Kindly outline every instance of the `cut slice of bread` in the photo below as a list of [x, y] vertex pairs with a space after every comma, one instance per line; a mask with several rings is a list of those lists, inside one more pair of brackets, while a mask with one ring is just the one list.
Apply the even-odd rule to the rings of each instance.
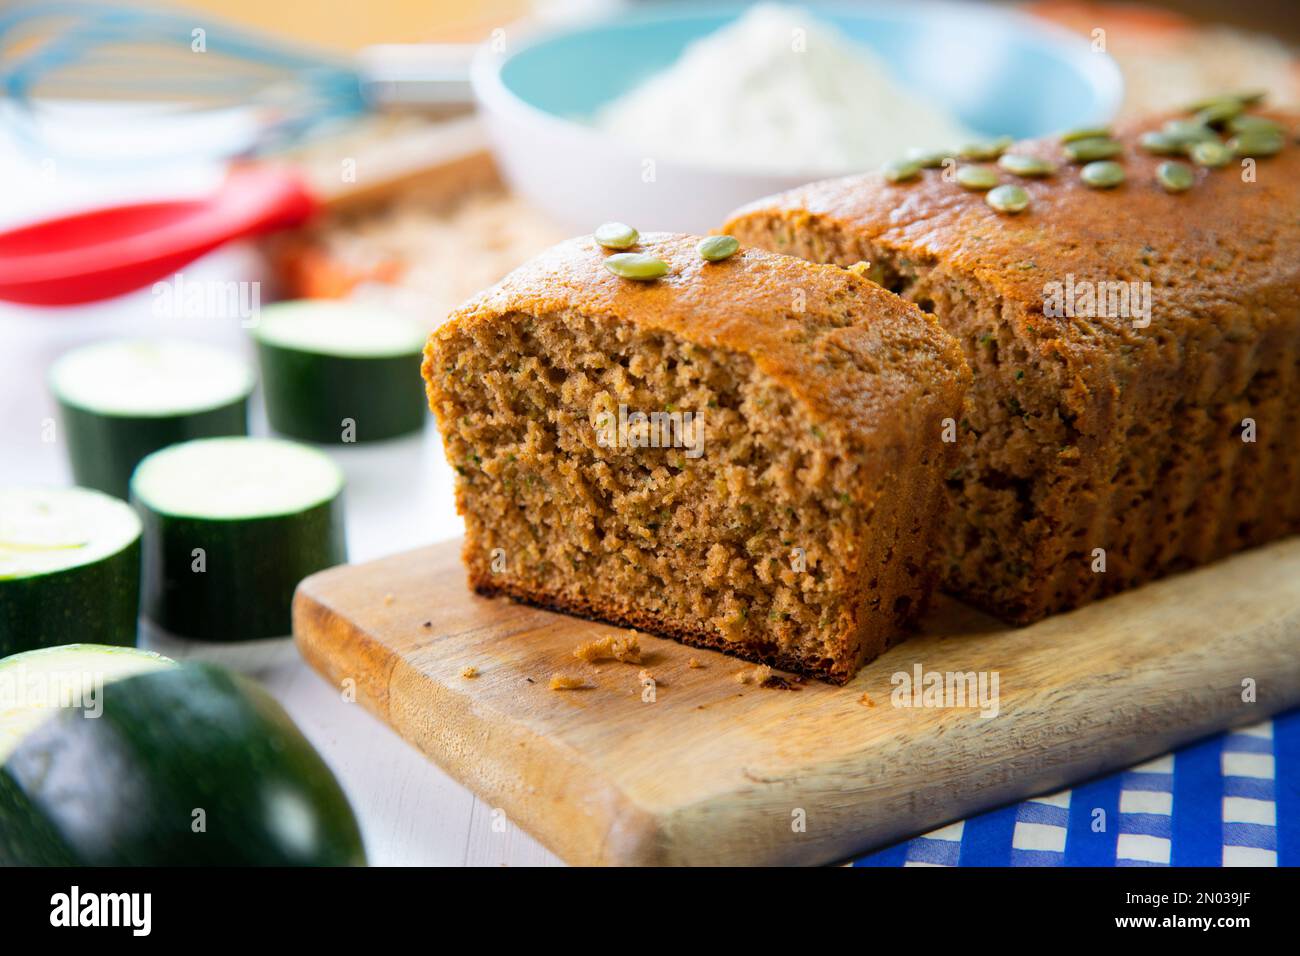
[[669, 275], [649, 283], [618, 278], [603, 266], [608, 253], [589, 236], [562, 243], [456, 311], [429, 339], [423, 368], [428, 395], [458, 480], [457, 501], [467, 527], [464, 555], [472, 588], [658, 633], [840, 683], [901, 636], [926, 602], [935, 576], [930, 562], [969, 376], [960, 348], [931, 317], [852, 271], [752, 249], [711, 264], [696, 252], [697, 236], [644, 235], [635, 250], [665, 260]]

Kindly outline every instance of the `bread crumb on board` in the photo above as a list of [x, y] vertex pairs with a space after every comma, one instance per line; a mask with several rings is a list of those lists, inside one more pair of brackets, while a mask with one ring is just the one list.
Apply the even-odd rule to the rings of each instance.
[[649, 669], [644, 668], [639, 671], [638, 680], [642, 688], [648, 684], [653, 684], [660, 689], [669, 685], [660, 678], [655, 676]]
[[750, 670], [735, 672], [734, 678], [738, 683], [747, 685], [751, 684], [770, 689], [799, 690], [799, 685], [803, 683], [803, 678], [799, 676], [792, 676], [776, 673], [769, 665], [759, 665]]
[[549, 685], [551, 690], [555, 691], [585, 689], [590, 687], [583, 678], [559, 673], [556, 673], [551, 676]]
[[386, 605], [391, 605], [394, 603], [395, 599], [394, 595], [391, 593], [386, 593], [383, 598], [383, 603]]
[[692, 656], [688, 661], [688, 667], [691, 669], [701, 669], [707, 666]]
[[876, 705], [873, 699], [868, 694], [864, 693], [858, 703], [868, 707], [875, 707]]
[[574, 657], [587, 663], [593, 663], [611, 659], [626, 663], [637, 664], [641, 662], [641, 652], [637, 632], [633, 631], [623, 636], [608, 636], [580, 645], [574, 649]]
[[474, 666], [466, 666], [461, 672], [461, 678], [471, 679], [479, 676], [479, 671]]

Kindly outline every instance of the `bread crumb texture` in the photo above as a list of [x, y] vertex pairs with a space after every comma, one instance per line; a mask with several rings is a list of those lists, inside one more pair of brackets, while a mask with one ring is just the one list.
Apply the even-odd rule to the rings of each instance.
[[461, 672], [461, 678], [472, 679], [478, 677], [479, 673], [478, 669], [472, 666], [466, 666]]

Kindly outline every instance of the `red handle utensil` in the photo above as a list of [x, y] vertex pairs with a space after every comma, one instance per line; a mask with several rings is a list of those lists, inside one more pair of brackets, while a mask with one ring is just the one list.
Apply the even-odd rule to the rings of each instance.
[[65, 306], [106, 299], [139, 289], [170, 275], [198, 257], [231, 240], [253, 236], [302, 224], [320, 207], [298, 175], [285, 167], [236, 166], [218, 190], [204, 199], [139, 203], [109, 207], [41, 222], [0, 233], [0, 299], [32, 305]]

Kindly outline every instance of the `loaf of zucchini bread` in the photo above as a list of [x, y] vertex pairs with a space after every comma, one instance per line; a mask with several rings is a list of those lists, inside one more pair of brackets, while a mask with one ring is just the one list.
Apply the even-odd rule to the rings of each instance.
[[605, 265], [612, 253], [587, 236], [558, 245], [459, 309], [429, 338], [423, 368], [429, 400], [457, 477], [457, 504], [466, 521], [464, 556], [473, 588], [653, 632], [840, 683], [902, 635], [923, 606], [936, 576], [931, 560], [969, 374], [958, 344], [928, 315], [850, 270], [746, 248], [722, 261], [706, 261], [697, 250], [698, 237], [643, 235], [632, 252], [665, 262], [668, 274], [646, 282], [615, 275]]
[[[1138, 144], [1160, 124], [1156, 119], [1118, 134], [1124, 183], [1112, 189], [1089, 188], [1056, 139], [1019, 144], [1011, 150], [1057, 163], [1056, 174], [1030, 180], [999, 171], [1000, 180], [1023, 187], [1030, 204], [1016, 216], [994, 210], [981, 192], [964, 190], [940, 169], [894, 171], [895, 183], [876, 173], [819, 183], [750, 204], [724, 227], [743, 242], [825, 263], [871, 262], [871, 276], [932, 314], [960, 341], [973, 372], [972, 407], [962, 424], [960, 462], [945, 476], [952, 503], [943, 572], [947, 589], [1011, 621], [1025, 622], [1300, 530], [1300, 151], [1296, 115], [1271, 114], [1279, 132], [1261, 137], [1271, 155], [1249, 156], [1211, 148], [1198, 156], [1223, 167], [1158, 168], [1170, 160]], [[1168, 137], [1148, 136], [1147, 146], [1170, 152]], [[1093, 183], [1113, 182], [1113, 167]]]

